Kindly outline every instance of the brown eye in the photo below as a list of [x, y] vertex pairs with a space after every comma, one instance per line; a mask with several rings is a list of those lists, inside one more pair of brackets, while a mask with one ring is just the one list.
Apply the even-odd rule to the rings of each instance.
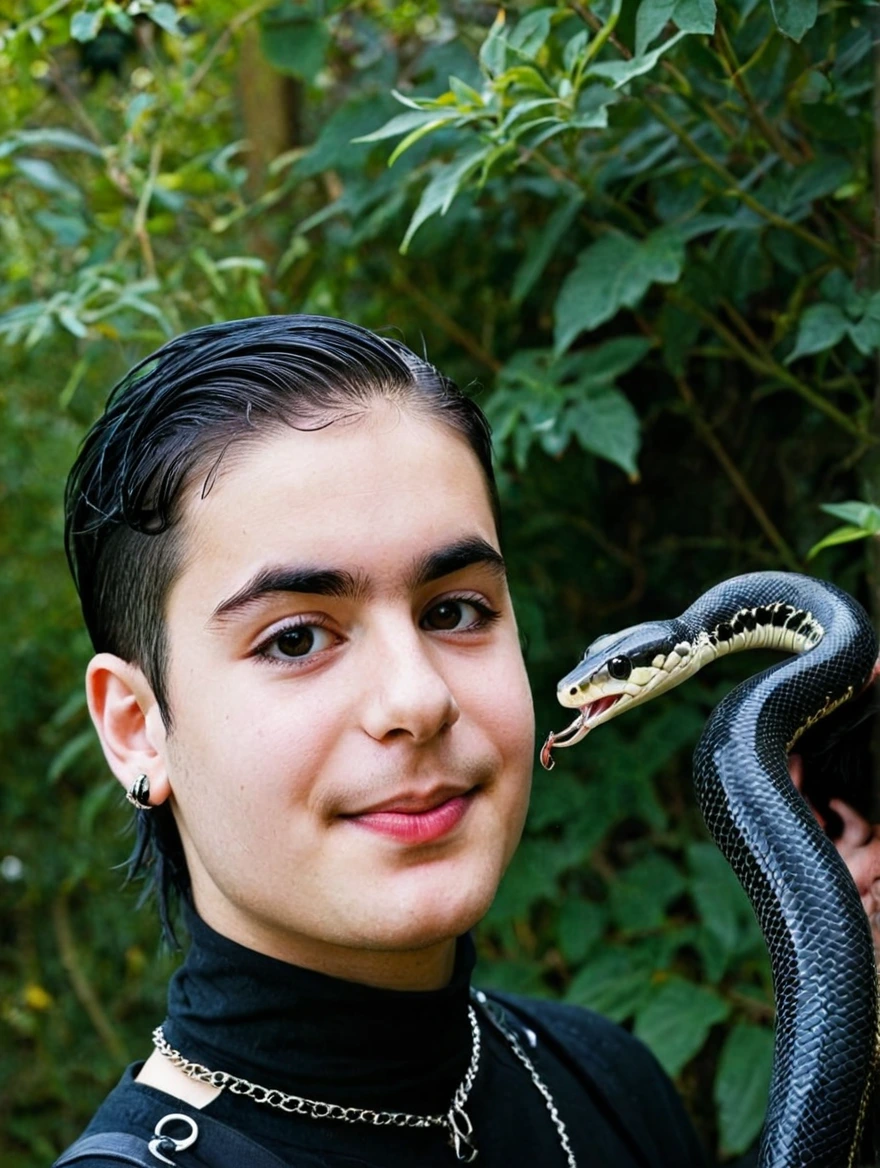
[[464, 606], [460, 601], [443, 601], [432, 608], [425, 617], [426, 626], [438, 631], [450, 631], [458, 628], [462, 620], [462, 610]]
[[314, 629], [309, 625], [285, 630], [276, 639], [277, 647], [280, 653], [287, 657], [298, 657], [305, 656], [314, 647], [315, 639]]

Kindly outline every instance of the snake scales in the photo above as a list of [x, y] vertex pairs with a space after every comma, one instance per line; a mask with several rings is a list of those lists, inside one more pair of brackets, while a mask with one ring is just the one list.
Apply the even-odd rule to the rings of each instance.
[[713, 711], [695, 750], [694, 773], [697, 798], [708, 828], [750, 898], [769, 951], [776, 1004], [776, 1026], [772, 1080], [760, 1152], [760, 1168], [849, 1168], [854, 1163], [876, 1059], [878, 1026], [877, 976], [870, 928], [851, 875], [788, 776], [787, 755], [806, 729], [861, 691], [871, 678], [878, 652], [877, 637], [863, 608], [839, 588], [805, 576], [766, 572], [740, 576], [711, 588], [677, 619], [642, 624], [593, 642], [581, 663], [558, 684], [559, 702], [581, 712], [566, 730], [547, 739], [541, 761], [550, 769], [553, 749], [575, 744], [597, 725], [683, 681], [719, 655], [751, 648], [777, 648], [795, 655], [737, 685]]

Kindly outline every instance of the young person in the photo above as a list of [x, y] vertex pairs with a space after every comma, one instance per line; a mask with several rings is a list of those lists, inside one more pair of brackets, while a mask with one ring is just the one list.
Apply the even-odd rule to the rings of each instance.
[[88, 704], [109, 765], [138, 810], [134, 869], [150, 866], [166, 926], [168, 896], [178, 894], [191, 940], [186, 959], [170, 983], [167, 1014], [147, 1059], [128, 1068], [64, 1163], [97, 1168], [116, 1164], [450, 1168], [478, 1157], [481, 1166], [689, 1167], [702, 1157], [674, 1090], [646, 1049], [620, 1029], [585, 1011], [558, 1004], [481, 995], [469, 986], [475, 954], [468, 933], [487, 911], [522, 831], [535, 752], [532, 707], [502, 560], [488, 426], [476, 405], [425, 361], [398, 343], [337, 319], [278, 315], [197, 329], [167, 344], [124, 378], [85, 441], [66, 492], [68, 552], [95, 652], [87, 673]]

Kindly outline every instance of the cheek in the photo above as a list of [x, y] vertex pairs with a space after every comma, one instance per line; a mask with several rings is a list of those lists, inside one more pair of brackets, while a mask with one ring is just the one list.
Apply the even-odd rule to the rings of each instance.
[[518, 643], [514, 653], [510, 655], [505, 673], [506, 681], [497, 696], [499, 708], [499, 718], [504, 724], [505, 732], [511, 744], [515, 744], [517, 750], [525, 753], [528, 757], [528, 765], [531, 770], [535, 733], [534, 709], [530, 685], [519, 648]]
[[[480, 671], [480, 679], [476, 688], [471, 681], [470, 697], [475, 718], [490, 741], [501, 762], [505, 776], [520, 784], [527, 784], [532, 775], [535, 733], [534, 714], [530, 686], [518, 650], [496, 668]], [[504, 678], [503, 686], [493, 682], [487, 684], [486, 678]]]

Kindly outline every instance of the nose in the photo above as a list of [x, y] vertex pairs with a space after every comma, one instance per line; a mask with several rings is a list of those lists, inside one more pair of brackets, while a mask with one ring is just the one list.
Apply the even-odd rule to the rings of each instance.
[[459, 720], [460, 711], [453, 694], [435, 659], [437, 649], [428, 643], [424, 633], [407, 622], [407, 626], [385, 627], [381, 635], [376, 637], [365, 682], [366, 698], [363, 725], [367, 733], [378, 741], [407, 737], [417, 743], [425, 743]]

